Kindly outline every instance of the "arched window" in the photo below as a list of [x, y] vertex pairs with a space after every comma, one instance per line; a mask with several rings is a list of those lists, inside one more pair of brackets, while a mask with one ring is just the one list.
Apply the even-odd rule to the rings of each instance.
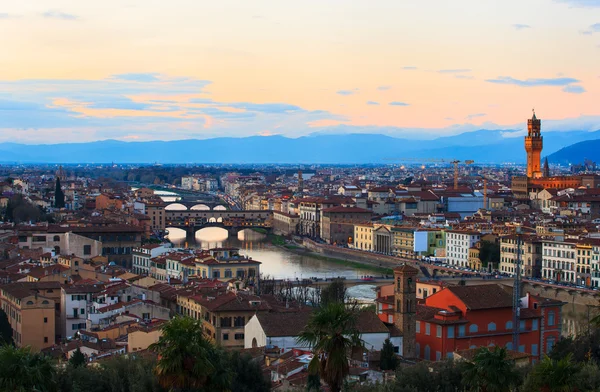
[[489, 332], [494, 331], [496, 331], [496, 324], [492, 322], [488, 324], [487, 329]]
[[506, 329], [508, 330], [513, 328], [513, 324], [512, 321], [507, 321], [505, 326], [505, 330]]
[[50, 303], [46, 300], [45, 300], [41, 302], [43, 303], [41, 304], [45, 305], [48, 305]]
[[27, 304], [28, 305], [32, 305], [35, 303], [32, 301], [27, 301], [26, 305]]
[[478, 328], [477, 324], [471, 324], [469, 327], [469, 333], [476, 333], [478, 332]]
[[60, 241], [60, 237], [57, 235], [56, 234], [53, 238], [54, 243], [55, 242], [59, 242]]

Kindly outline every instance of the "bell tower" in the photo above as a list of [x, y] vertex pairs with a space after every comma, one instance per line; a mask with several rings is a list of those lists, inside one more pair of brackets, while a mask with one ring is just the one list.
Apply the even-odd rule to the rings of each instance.
[[395, 312], [394, 317], [394, 324], [403, 334], [402, 351], [401, 355], [405, 358], [416, 358], [416, 276], [420, 270], [405, 264], [394, 269], [394, 308]]
[[542, 177], [541, 164], [541, 153], [543, 146], [543, 138], [541, 135], [541, 120], [537, 119], [534, 110], [532, 118], [527, 120], [528, 134], [525, 138], [525, 149], [527, 153], [527, 178], [538, 178]]

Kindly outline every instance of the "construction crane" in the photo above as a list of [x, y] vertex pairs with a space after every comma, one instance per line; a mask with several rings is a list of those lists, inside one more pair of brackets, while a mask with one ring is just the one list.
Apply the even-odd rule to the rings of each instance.
[[[458, 166], [461, 161], [456, 159], [452, 160], [441, 159], [437, 158], [387, 158], [383, 160], [389, 161], [404, 162], [419, 162], [442, 163], [448, 163], [454, 165], [454, 173], [453, 177], [454, 183], [454, 190], [458, 189], [458, 181], [459, 173]], [[466, 165], [474, 164], [474, 160], [465, 160], [464, 163]]]

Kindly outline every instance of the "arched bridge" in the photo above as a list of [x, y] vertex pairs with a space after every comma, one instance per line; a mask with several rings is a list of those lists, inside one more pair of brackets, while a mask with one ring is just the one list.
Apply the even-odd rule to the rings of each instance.
[[186, 211], [190, 210], [193, 211], [197, 210], [204, 211], [209, 211], [213, 210], [218, 211], [223, 211], [227, 210], [226, 204], [218, 202], [196, 201], [188, 201], [183, 200], [179, 201], [169, 202], [165, 203], [165, 211], [169, 212], [172, 211]]
[[180, 210], [174, 211], [166, 211], [166, 228], [171, 227], [186, 230], [188, 234], [192, 234], [201, 229], [208, 227], [220, 227], [229, 231], [230, 235], [236, 235], [240, 230], [255, 228], [262, 228], [268, 230], [271, 228], [271, 223], [272, 211], [242, 211], [220, 210], [190, 210], [184, 211]]

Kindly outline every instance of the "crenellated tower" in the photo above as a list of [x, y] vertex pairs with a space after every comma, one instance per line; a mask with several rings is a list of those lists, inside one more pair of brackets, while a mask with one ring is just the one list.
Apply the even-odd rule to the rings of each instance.
[[394, 269], [394, 278], [395, 282], [394, 291], [395, 306], [394, 323], [398, 329], [402, 331], [403, 335], [402, 351], [401, 355], [405, 358], [416, 358], [416, 280], [419, 270], [415, 268], [405, 264]]
[[532, 118], [527, 120], [528, 130], [528, 134], [525, 138], [525, 149], [527, 153], [527, 178], [538, 178], [542, 177], [541, 164], [541, 153], [543, 146], [543, 138], [541, 135], [541, 120], [537, 119], [534, 110]]

